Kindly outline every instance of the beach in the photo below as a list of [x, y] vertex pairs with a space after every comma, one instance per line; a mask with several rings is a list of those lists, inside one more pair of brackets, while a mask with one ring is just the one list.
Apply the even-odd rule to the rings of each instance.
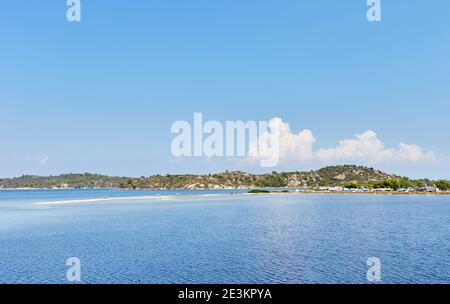
[[267, 193], [264, 192], [260, 193], [251, 193], [243, 192], [237, 193], [229, 192], [231, 193], [215, 194], [207, 193], [209, 190], [202, 190], [198, 189], [199, 192], [203, 191], [203, 194], [165, 195], [139, 196], [111, 197], [92, 198], [80, 199], [74, 199], [51, 201], [34, 202], [33, 205], [44, 205], [51, 206], [90, 203], [111, 202], [120, 201], [124, 202], [129, 201], [171, 201], [183, 199], [215, 197], [223, 197], [231, 195], [238, 196], [250, 195], [254, 196], [271, 195], [315, 195], [313, 194], [320, 195], [450, 195], [450, 192], [446, 191], [438, 192], [407, 192], [385, 191], [359, 192], [344, 191], [340, 192], [314, 191], [310, 191], [306, 192], [302, 191], [293, 191], [285, 192], [282, 190], [273, 190]]

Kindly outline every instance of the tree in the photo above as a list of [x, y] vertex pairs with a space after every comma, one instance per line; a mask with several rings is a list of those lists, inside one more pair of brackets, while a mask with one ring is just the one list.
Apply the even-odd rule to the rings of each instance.
[[450, 183], [449, 181], [441, 180], [439, 182], [438, 180], [435, 184], [436, 187], [441, 190], [450, 190]]
[[360, 189], [362, 186], [360, 184], [354, 183], [347, 183], [346, 185], [345, 183], [343, 187], [347, 189]]

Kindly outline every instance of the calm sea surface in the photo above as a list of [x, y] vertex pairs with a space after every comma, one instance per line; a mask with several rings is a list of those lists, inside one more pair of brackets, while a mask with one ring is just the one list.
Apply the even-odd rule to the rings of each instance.
[[[66, 259], [77, 256], [81, 261], [82, 282], [87, 283], [367, 283], [366, 274], [368, 269], [366, 262], [369, 257], [378, 257], [381, 261], [382, 283], [450, 283], [450, 196], [303, 195], [231, 195], [229, 191], [132, 191], [98, 190], [26, 190], [22, 191], [0, 191], [0, 283], [66, 283]], [[134, 200], [109, 201], [58, 206], [33, 205], [36, 202], [121, 196], [173, 195], [177, 192], [181, 194], [176, 201]], [[183, 194], [222, 193], [220, 196], [202, 197]]]

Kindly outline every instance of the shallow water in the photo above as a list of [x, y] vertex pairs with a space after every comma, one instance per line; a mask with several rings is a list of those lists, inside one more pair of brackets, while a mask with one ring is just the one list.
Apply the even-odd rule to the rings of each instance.
[[[328, 195], [310, 194], [288, 195], [230, 195], [228, 191], [131, 191], [97, 190], [22, 190], [18, 191], [0, 191], [0, 283], [66, 283], [66, 260], [70, 257], [77, 257], [81, 260], [82, 282], [87, 283], [366, 283], [367, 262], [368, 257], [378, 257], [381, 261], [382, 283], [450, 283], [450, 196], [400, 195]], [[174, 201], [140, 200], [112, 201], [59, 206], [40, 206], [32, 203], [45, 201], [122, 196], [174, 195], [176, 192], [182, 195]], [[223, 193], [216, 197], [185, 196], [185, 194]]]

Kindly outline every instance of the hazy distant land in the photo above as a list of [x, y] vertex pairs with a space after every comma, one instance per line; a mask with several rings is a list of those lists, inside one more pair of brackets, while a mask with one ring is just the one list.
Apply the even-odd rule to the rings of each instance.
[[128, 177], [117, 177], [86, 173], [82, 174], [65, 174], [57, 176], [37, 176], [25, 175], [20, 177], [0, 179], [0, 189], [56, 189], [79, 188], [106, 188], [129, 189], [244, 189], [267, 188], [300, 188], [312, 191], [343, 190], [366, 191], [376, 189], [389, 191], [393, 190], [407, 192], [419, 191], [424, 192], [434, 192], [438, 189], [442, 191], [450, 191], [450, 181], [435, 181], [427, 179], [415, 180], [400, 176], [386, 173], [372, 168], [350, 165], [326, 167], [316, 171], [300, 172], [274, 172], [266, 174], [253, 174], [242, 172], [228, 172], [215, 174], [201, 175], [156, 175], [138, 178]]

